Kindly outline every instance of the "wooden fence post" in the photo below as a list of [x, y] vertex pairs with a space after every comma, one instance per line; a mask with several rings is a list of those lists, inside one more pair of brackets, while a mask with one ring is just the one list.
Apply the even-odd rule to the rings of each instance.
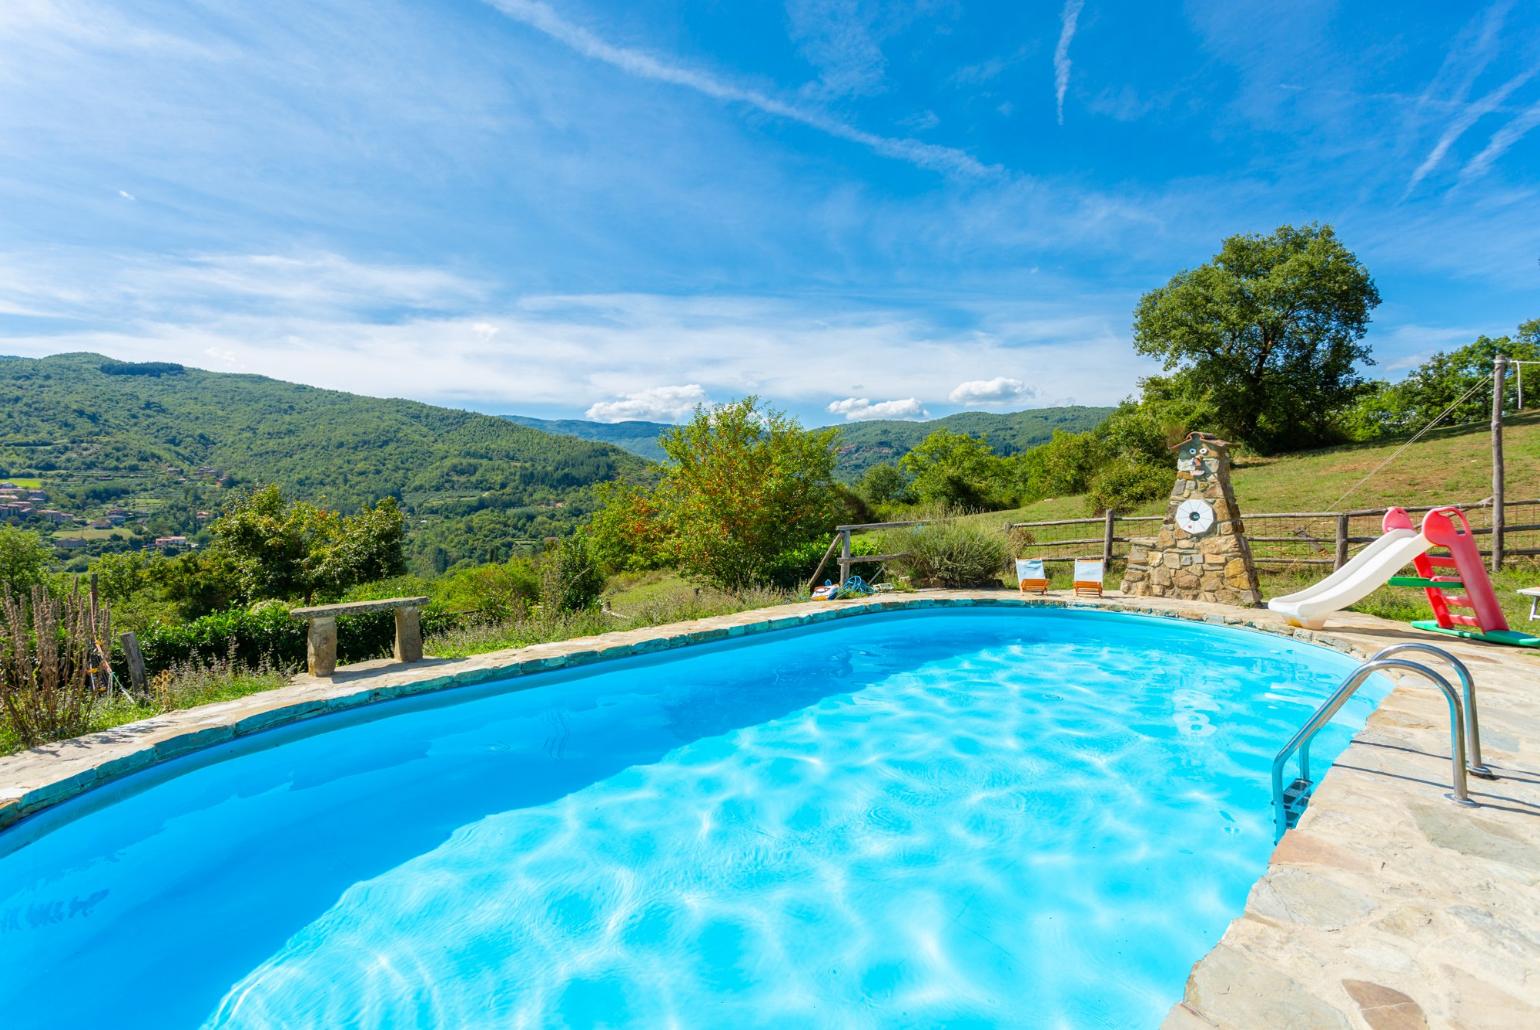
[[123, 647], [132, 689], [136, 697], [144, 697], [147, 693], [147, 678], [144, 660], [134, 632], [125, 632], [120, 638]]
[[841, 547], [839, 563], [840, 567], [840, 577], [839, 581], [841, 588], [845, 585], [849, 577], [851, 564], [852, 545], [850, 529], [840, 530], [841, 542]]
[[1342, 568], [1348, 560], [1348, 541], [1350, 521], [1350, 517], [1345, 511], [1336, 515], [1334, 570]]
[[1499, 354], [1494, 357], [1493, 378], [1494, 382], [1493, 403], [1491, 422], [1493, 495], [1492, 500], [1492, 537], [1491, 570], [1494, 574], [1500, 571], [1504, 555], [1504, 536], [1505, 520], [1504, 497], [1503, 410], [1506, 365], [1505, 355]]
[[1105, 513], [1105, 519], [1102, 554], [1104, 572], [1110, 569], [1113, 553], [1116, 513], [1114, 509], [1108, 508]]

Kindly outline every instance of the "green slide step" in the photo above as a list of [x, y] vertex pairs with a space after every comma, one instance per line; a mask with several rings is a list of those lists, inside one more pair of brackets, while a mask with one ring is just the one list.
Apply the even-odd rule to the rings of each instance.
[[1418, 620], [1411, 623], [1415, 628], [1462, 638], [1506, 645], [1533, 648], [1540, 648], [1540, 637], [1512, 630], [1484, 632], [1473, 628], [1461, 627], [1443, 628], [1432, 620]]
[[1402, 587], [1435, 588], [1448, 590], [1453, 589], [1463, 589], [1463, 582], [1451, 580], [1435, 580], [1412, 576], [1395, 576], [1388, 580], [1388, 585]]

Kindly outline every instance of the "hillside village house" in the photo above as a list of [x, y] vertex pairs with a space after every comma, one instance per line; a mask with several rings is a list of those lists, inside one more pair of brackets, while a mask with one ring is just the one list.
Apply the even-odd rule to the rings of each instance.
[[167, 553], [171, 553], [182, 550], [189, 549], [191, 545], [187, 537], [183, 535], [156, 537], [151, 545], [152, 548]]

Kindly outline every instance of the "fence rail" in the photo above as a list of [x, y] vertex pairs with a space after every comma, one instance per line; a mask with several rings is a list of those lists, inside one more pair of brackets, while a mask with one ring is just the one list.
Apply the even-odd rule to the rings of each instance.
[[[1241, 515], [1254, 560], [1261, 566], [1327, 566], [1338, 569], [1365, 545], [1378, 539], [1386, 507], [1330, 512], [1267, 512]], [[1004, 529], [1020, 535], [1020, 543], [1035, 548], [1046, 561], [1067, 562], [1086, 555], [1086, 548], [1097, 545], [1104, 560], [1110, 563], [1127, 556], [1127, 547], [1141, 537], [1134, 526], [1119, 532], [1125, 523], [1162, 523], [1164, 516], [1127, 516], [1110, 511], [1103, 516], [1008, 523]], [[1540, 557], [1540, 499], [1505, 501], [1500, 535], [1493, 541], [1492, 503], [1490, 499], [1458, 505], [1467, 515], [1483, 555], [1490, 555], [1495, 543], [1504, 559]], [[1406, 506], [1407, 513], [1422, 514], [1441, 506]], [[1093, 537], [1084, 533], [1091, 526], [1101, 527], [1101, 534]]]
[[[1256, 564], [1273, 567], [1341, 567], [1364, 546], [1379, 538], [1382, 518], [1389, 508], [1371, 508], [1334, 512], [1268, 512], [1241, 516]], [[1127, 556], [1127, 549], [1145, 536], [1138, 534], [1139, 525], [1164, 522], [1163, 515], [1123, 515], [1111, 510], [1101, 516], [1006, 523], [1004, 530], [1017, 536], [1016, 545], [1047, 562], [1068, 562], [1098, 553], [1108, 567]], [[846, 583], [854, 565], [889, 562], [906, 556], [901, 553], [858, 555], [852, 553], [852, 535], [864, 531], [915, 527], [931, 524], [924, 520], [839, 525], [835, 529], [830, 545], [807, 585], [810, 590], [832, 559], [838, 563], [840, 584]], [[1504, 501], [1505, 523], [1499, 539], [1503, 561], [1540, 557], [1540, 499]], [[1491, 500], [1458, 505], [1471, 521], [1473, 536], [1489, 541], [1480, 551], [1490, 556], [1493, 533]], [[1404, 509], [1415, 516], [1440, 506], [1409, 506]], [[1093, 526], [1101, 530], [1094, 536], [1085, 532]]]

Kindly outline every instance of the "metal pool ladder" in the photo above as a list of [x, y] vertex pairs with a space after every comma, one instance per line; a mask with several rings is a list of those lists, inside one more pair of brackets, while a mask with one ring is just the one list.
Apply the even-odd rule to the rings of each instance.
[[[1272, 784], [1275, 821], [1275, 841], [1280, 839], [1304, 811], [1315, 782], [1310, 777], [1309, 748], [1317, 732], [1325, 725], [1368, 678], [1376, 672], [1394, 670], [1413, 673], [1431, 682], [1443, 693], [1449, 706], [1450, 723], [1452, 792], [1444, 795], [1459, 804], [1475, 807], [1476, 803], [1469, 799], [1467, 787], [1467, 747], [1469, 754], [1469, 773], [1486, 779], [1498, 778], [1482, 761], [1475, 689], [1469, 670], [1457, 657], [1442, 648], [1419, 642], [1407, 642], [1384, 648], [1356, 667], [1276, 756], [1272, 765]], [[1445, 677], [1424, 664], [1392, 656], [1407, 652], [1424, 653], [1443, 660], [1452, 668], [1463, 689], [1458, 693]], [[1283, 786], [1284, 771], [1288, 758], [1297, 751], [1299, 756], [1299, 776], [1287, 787]]]

